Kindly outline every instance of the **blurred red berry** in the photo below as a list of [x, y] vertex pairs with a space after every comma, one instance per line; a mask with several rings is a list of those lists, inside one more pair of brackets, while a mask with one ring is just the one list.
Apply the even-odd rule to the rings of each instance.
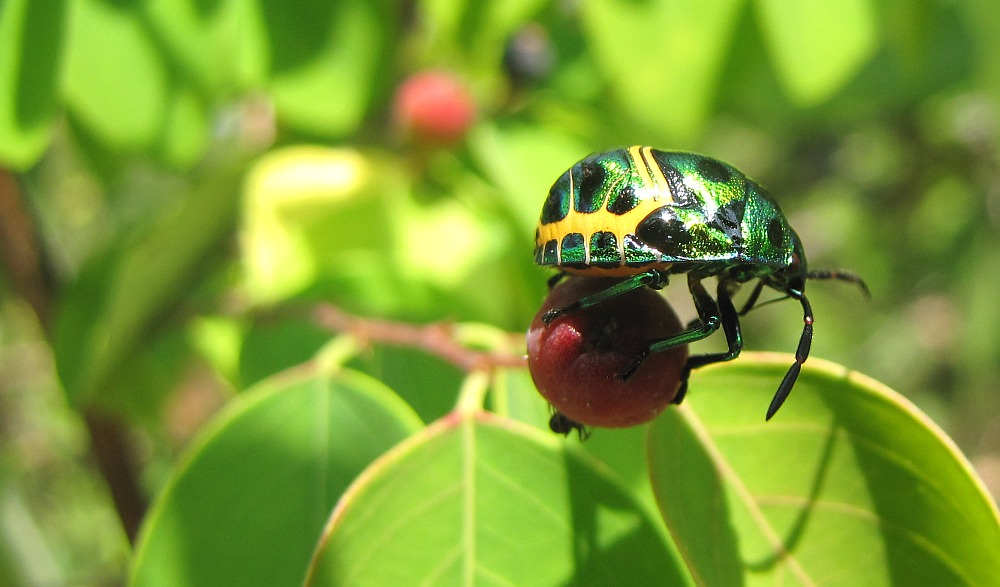
[[445, 146], [452, 145], [462, 140], [476, 118], [475, 102], [470, 92], [454, 75], [443, 71], [427, 71], [411, 75], [401, 84], [395, 95], [394, 110], [395, 121], [407, 137], [421, 142]]
[[563, 307], [585, 296], [604, 290], [615, 280], [573, 277], [562, 282], [551, 291], [532, 323], [527, 338], [529, 371], [539, 391], [559, 413], [576, 423], [604, 427], [625, 427], [644, 423], [656, 417], [676, 395], [688, 353], [687, 345], [648, 356], [636, 372], [626, 382], [620, 376], [648, 343], [678, 334], [684, 329], [675, 312], [660, 294], [648, 288], [642, 288], [586, 309], [563, 314], [546, 327], [541, 317], [549, 309]]

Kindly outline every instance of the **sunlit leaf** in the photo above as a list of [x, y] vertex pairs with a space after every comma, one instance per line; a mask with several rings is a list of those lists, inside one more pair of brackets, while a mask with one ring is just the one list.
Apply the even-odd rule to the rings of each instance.
[[369, 106], [374, 89], [387, 81], [386, 68], [382, 68], [388, 42], [394, 35], [396, 14], [391, 3], [356, 0], [335, 3], [314, 1], [305, 3], [260, 2], [270, 44], [271, 77], [269, 86], [280, 119], [305, 132], [330, 136], [339, 136], [355, 130]]
[[157, 149], [161, 159], [169, 165], [178, 168], [189, 168], [199, 160], [208, 145], [210, 129], [206, 107], [195, 91], [185, 87], [178, 87], [170, 94], [166, 114], [166, 121]]
[[709, 112], [726, 52], [730, 47], [732, 32], [745, 0], [721, 0], [713, 2], [605, 0], [594, 0], [580, 5], [585, 30], [595, 50], [594, 55], [610, 88], [627, 112], [641, 122], [675, 140], [691, 140], [702, 127]]
[[[505, 313], [524, 296], [496, 266], [510, 254], [505, 225], [481, 213], [467, 201], [482, 182], [468, 174], [457, 174], [455, 192], [414, 195], [406, 170], [407, 162], [390, 154], [310, 145], [299, 145], [272, 151], [256, 164], [248, 177], [241, 235], [247, 294], [254, 303], [267, 304], [294, 296], [332, 301], [356, 312], [367, 313], [483, 319], [477, 305], [486, 306], [493, 316]], [[497, 278], [510, 294], [498, 299], [488, 282]], [[530, 263], [530, 242], [525, 240], [524, 262]], [[496, 209], [490, 201], [482, 208]]]
[[562, 173], [578, 160], [589, 154], [587, 147], [564, 131], [538, 126], [480, 124], [470, 138], [470, 146], [479, 164], [489, 176], [492, 181], [503, 190], [511, 213], [515, 215], [525, 235], [530, 235], [537, 223], [542, 203], [551, 186]]
[[202, 436], [160, 497], [142, 531], [130, 585], [139, 586], [184, 586], [219, 585], [268, 586], [301, 584], [313, 549], [334, 503], [355, 476], [376, 457], [418, 429], [421, 422], [393, 393], [377, 382], [348, 370], [334, 376], [312, 375], [274, 379], [235, 399]]
[[771, 584], [836, 585], [1000, 585], [1000, 523], [995, 505], [963, 456], [940, 430], [905, 399], [872, 380], [828, 362], [810, 358], [791, 396], [774, 419], [766, 423], [763, 416], [773, 391], [792, 359], [783, 355], [749, 354], [730, 364], [694, 372], [688, 398], [682, 408], [669, 410], [650, 427], [649, 448], [653, 483], [663, 517], [692, 570], [707, 585]]
[[684, 585], [685, 576], [646, 513], [628, 494], [588, 457], [562, 449], [560, 440], [536, 430], [483, 415], [451, 415], [375, 463], [341, 499], [321, 543], [307, 585]]
[[[349, 272], [351, 252], [381, 243], [387, 247], [392, 242], [390, 230], [380, 231], [371, 230], [385, 220], [386, 206], [384, 199], [371, 192], [374, 181], [373, 164], [356, 150], [327, 148], [319, 146], [296, 146], [274, 151], [261, 158], [248, 174], [241, 231], [247, 290], [253, 301], [267, 303], [295, 294], [318, 278], [324, 264], [340, 265]], [[385, 266], [389, 253], [373, 254], [373, 263]]]
[[[251, 0], [216, 0], [209, 2], [194, 0], [155, 0], [145, 4], [144, 8], [150, 21], [174, 59], [182, 65], [186, 74], [196, 80], [199, 88], [218, 95], [226, 95], [244, 87], [250, 83], [262, 81], [266, 61], [262, 57], [265, 41], [258, 11], [254, 10], [255, 3]], [[245, 51], [257, 55], [256, 64], [251, 70], [239, 67]]]
[[768, 42], [780, 76], [794, 100], [804, 106], [815, 105], [827, 99], [845, 83], [875, 51], [877, 40], [874, 11], [870, 0], [845, 0], [835, 3], [818, 0], [757, 0], [756, 4], [765, 38]]
[[15, 168], [26, 168], [39, 157], [47, 145], [59, 103], [57, 85], [62, 60], [66, 26], [67, 5], [64, 1], [42, 2], [27, 0], [10, 0], [0, 5], [0, 161]]
[[166, 111], [169, 76], [164, 61], [139, 12], [131, 3], [113, 3], [96, 0], [81, 0], [74, 3], [72, 24], [70, 28], [64, 90], [65, 99], [71, 114], [108, 148], [119, 151], [139, 150], [150, 147], [159, 135]]

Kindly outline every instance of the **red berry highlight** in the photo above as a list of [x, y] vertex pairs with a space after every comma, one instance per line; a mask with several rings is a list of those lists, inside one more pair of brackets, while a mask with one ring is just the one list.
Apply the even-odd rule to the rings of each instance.
[[688, 354], [687, 345], [648, 356], [628, 381], [620, 377], [649, 342], [668, 338], [683, 331], [683, 325], [666, 300], [657, 292], [645, 287], [585, 309], [563, 314], [546, 326], [541, 316], [550, 309], [564, 307], [586, 296], [602, 291], [617, 281], [613, 279], [571, 277], [561, 283], [550, 292], [530, 327], [527, 339], [529, 370], [537, 388], [553, 407], [572, 421], [588, 426], [611, 427], [628, 427], [652, 420], [670, 403], [679, 389], [680, 379]]

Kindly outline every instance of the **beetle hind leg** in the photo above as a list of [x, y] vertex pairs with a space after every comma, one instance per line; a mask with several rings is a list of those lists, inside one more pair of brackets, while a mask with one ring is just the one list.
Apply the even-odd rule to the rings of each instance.
[[740, 313], [736, 309], [725, 283], [720, 282], [717, 294], [718, 300], [717, 304], [721, 325], [726, 335], [728, 348], [726, 352], [697, 355], [689, 358], [685, 365], [681, 378], [681, 386], [672, 403], [679, 404], [683, 401], [687, 391], [689, 377], [692, 370], [713, 363], [732, 360], [739, 356], [743, 348], [743, 341], [739, 317]]

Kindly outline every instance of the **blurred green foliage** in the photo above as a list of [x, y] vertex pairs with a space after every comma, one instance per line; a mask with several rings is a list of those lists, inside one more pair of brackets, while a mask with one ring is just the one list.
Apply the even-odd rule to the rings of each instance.
[[[127, 424], [150, 496], [161, 487], [180, 449], [217, 406], [257, 381], [312, 357], [330, 335], [293, 310], [326, 300], [357, 314], [417, 322], [448, 320], [484, 322], [515, 333], [525, 330], [544, 294], [546, 274], [532, 265], [532, 234], [542, 199], [558, 173], [589, 152], [633, 143], [700, 151], [730, 162], [770, 189], [803, 237], [811, 266], [854, 269], [874, 290], [871, 303], [835, 283], [809, 289], [818, 320], [813, 353], [874, 376], [913, 399], [952, 435], [995, 491], [1000, 487], [1000, 312], [1000, 178], [1000, 5], [993, 1], [851, 0], [833, 4], [816, 0], [494, 0], [352, 0], [285, 3], [250, 0], [5, 0], [0, 3], [0, 165], [11, 173], [32, 217], [52, 279], [52, 329], [33, 322], [15, 271], [0, 286], [0, 517], [22, 523], [0, 527], [0, 582], [93, 583], [121, 574], [129, 554], [96, 471], [87, 463], [85, 433], [75, 413], [96, 408]], [[405, 133], [393, 113], [393, 91], [409, 74], [428, 69], [446, 71], [470, 88], [479, 116], [460, 144], [436, 147]], [[428, 422], [443, 415], [455, 395], [424, 397], [425, 380], [453, 390], [461, 379], [455, 368], [416, 352], [378, 347], [351, 364], [389, 383]], [[801, 325], [795, 310], [780, 303], [747, 316], [748, 348], [792, 351]], [[667, 292], [682, 314], [691, 306], [684, 292]]]

